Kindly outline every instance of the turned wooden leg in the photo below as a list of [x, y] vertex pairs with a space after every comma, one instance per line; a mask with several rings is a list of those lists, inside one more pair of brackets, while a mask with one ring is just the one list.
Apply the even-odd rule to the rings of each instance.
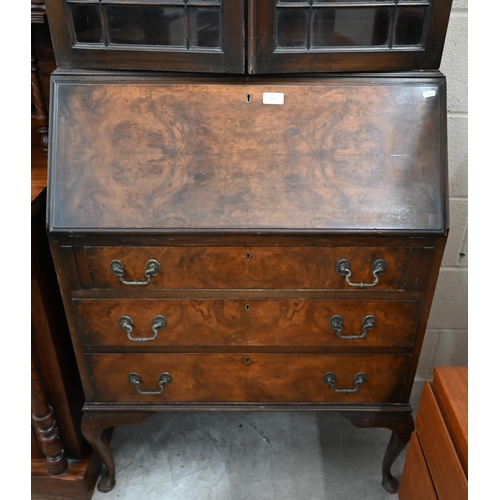
[[115, 464], [108, 437], [103, 431], [109, 428], [121, 425], [136, 425], [142, 423], [154, 413], [147, 412], [130, 412], [122, 413], [91, 411], [93, 412], [84, 412], [82, 420], [82, 433], [97, 454], [103, 462], [106, 468], [106, 473], [98, 483], [97, 487], [102, 492], [108, 492], [112, 490], [116, 483], [115, 476]]
[[53, 475], [57, 475], [66, 471], [68, 467], [68, 462], [61, 438], [60, 437], [53, 409], [48, 403], [47, 398], [38, 369], [36, 359], [32, 350], [31, 357], [31, 397], [32, 419], [33, 427], [38, 440], [42, 446], [42, 450], [46, 457], [48, 472]]
[[341, 412], [342, 416], [350, 420], [351, 424], [357, 427], [380, 427], [387, 428], [393, 431], [382, 462], [382, 485], [389, 493], [396, 493], [399, 486], [399, 482], [391, 473], [391, 468], [394, 462], [409, 442], [414, 428], [414, 423], [410, 408], [408, 411], [396, 412]]

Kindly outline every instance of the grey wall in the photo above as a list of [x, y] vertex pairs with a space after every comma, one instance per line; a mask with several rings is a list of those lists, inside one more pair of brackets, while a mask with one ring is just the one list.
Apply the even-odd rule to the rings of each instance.
[[417, 372], [417, 381], [432, 379], [433, 367], [443, 365], [468, 365], [468, 253], [467, 238], [468, 216], [468, 27], [468, 0], [454, 0], [440, 69], [447, 78], [448, 104], [448, 144], [451, 224], [449, 237], [441, 269], [426, 336]]

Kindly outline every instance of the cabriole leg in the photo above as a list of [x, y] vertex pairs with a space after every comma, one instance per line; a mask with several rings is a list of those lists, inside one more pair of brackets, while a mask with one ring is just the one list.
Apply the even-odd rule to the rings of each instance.
[[115, 464], [108, 437], [103, 431], [109, 428], [121, 425], [135, 425], [143, 422], [153, 414], [148, 412], [128, 412], [124, 413], [104, 412], [84, 412], [82, 420], [82, 433], [97, 454], [103, 462], [106, 468], [106, 473], [98, 483], [97, 488], [102, 492], [108, 492], [112, 490], [116, 483], [115, 474]]
[[413, 429], [413, 419], [412, 422], [412, 428], [410, 431], [406, 430], [402, 430], [398, 432], [393, 431], [383, 460], [382, 469], [382, 485], [389, 493], [396, 493], [399, 486], [399, 482], [391, 473], [391, 468], [394, 462], [409, 442], [410, 440]]
[[408, 411], [392, 412], [341, 412], [342, 416], [350, 421], [352, 425], [362, 428], [378, 427], [387, 428], [393, 431], [382, 462], [382, 485], [389, 493], [396, 493], [399, 486], [399, 481], [391, 474], [391, 468], [394, 462], [409, 442], [414, 428], [414, 423], [410, 407]]

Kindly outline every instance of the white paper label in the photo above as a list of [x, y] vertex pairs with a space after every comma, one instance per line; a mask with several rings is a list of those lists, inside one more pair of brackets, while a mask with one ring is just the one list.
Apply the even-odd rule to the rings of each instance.
[[284, 103], [284, 93], [274, 92], [264, 92], [263, 95], [263, 104], [283, 105]]
[[436, 91], [434, 90], [428, 90], [423, 92], [423, 97], [425, 98], [434, 97], [436, 95]]

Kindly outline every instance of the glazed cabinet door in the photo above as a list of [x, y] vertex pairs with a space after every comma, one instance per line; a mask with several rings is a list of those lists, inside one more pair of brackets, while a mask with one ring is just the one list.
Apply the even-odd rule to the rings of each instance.
[[67, 68], [122, 69], [230, 73], [245, 73], [244, 0], [47, 0], [46, 5], [58, 67]]
[[439, 68], [452, 0], [250, 0], [249, 19], [249, 73], [339, 72], [350, 71], [388, 71]]

